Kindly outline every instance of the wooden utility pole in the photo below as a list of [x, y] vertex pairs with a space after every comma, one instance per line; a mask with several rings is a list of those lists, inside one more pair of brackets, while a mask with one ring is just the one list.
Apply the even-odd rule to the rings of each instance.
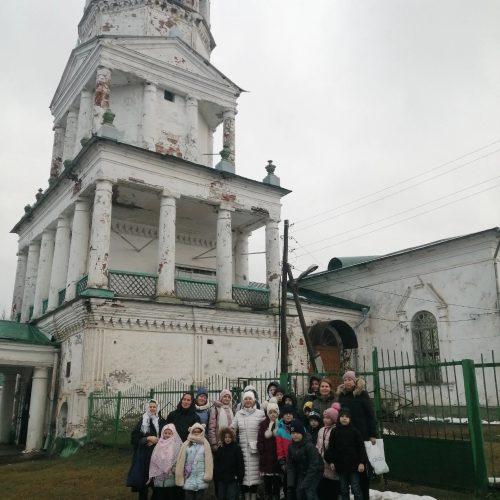
[[281, 291], [280, 324], [280, 333], [281, 373], [288, 373], [288, 347], [287, 324], [287, 293], [288, 271], [288, 244], [289, 224], [289, 220], [284, 220], [284, 236], [283, 247], [282, 270]]

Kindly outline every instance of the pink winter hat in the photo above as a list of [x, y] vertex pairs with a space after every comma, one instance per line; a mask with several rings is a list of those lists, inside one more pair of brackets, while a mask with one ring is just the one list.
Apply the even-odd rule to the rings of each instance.
[[354, 381], [356, 381], [356, 375], [354, 371], [350, 370], [344, 373], [343, 378], [344, 381], [348, 379], [350, 379]]
[[333, 403], [331, 407], [324, 410], [323, 416], [325, 417], [325, 416], [329, 418], [335, 423], [337, 422], [339, 414], [341, 407], [339, 403], [335, 402], [336, 403]]

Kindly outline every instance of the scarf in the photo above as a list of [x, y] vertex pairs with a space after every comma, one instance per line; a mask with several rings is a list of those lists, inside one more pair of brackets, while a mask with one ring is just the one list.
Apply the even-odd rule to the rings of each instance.
[[206, 410], [210, 408], [210, 404], [208, 401], [207, 404], [201, 406], [195, 405], [196, 410], [198, 411], [202, 411]]
[[[172, 472], [182, 445], [182, 442], [173, 424], [167, 424], [162, 428], [161, 436], [154, 449], [151, 459], [149, 471], [149, 478], [157, 478], [162, 481], [166, 479]], [[170, 429], [174, 434], [168, 438], [163, 438], [163, 433], [165, 429]]]
[[233, 415], [232, 410], [230, 405], [224, 405], [219, 401], [215, 401], [214, 405], [216, 409], [217, 417], [217, 436], [219, 431], [225, 428], [231, 427], [233, 419]]
[[142, 434], [148, 434], [150, 431], [150, 422], [151, 420], [156, 431], [156, 435], [160, 434], [159, 433], [159, 418], [158, 414], [154, 414], [149, 411], [149, 403], [157, 401], [151, 400], [147, 403], [142, 419], [141, 430]]
[[[192, 443], [201, 444], [204, 448], [205, 472], [204, 477], [204, 481], [209, 482], [213, 479], [213, 458], [210, 446], [204, 435], [204, 427], [200, 423], [195, 423], [189, 430], [189, 435], [186, 442], [183, 443], [178, 458], [175, 471], [175, 476], [176, 486], [180, 487], [184, 486], [185, 479], [184, 475], [186, 462], [186, 450]], [[203, 433], [197, 436], [192, 432], [195, 428], [199, 428], [203, 430]]]

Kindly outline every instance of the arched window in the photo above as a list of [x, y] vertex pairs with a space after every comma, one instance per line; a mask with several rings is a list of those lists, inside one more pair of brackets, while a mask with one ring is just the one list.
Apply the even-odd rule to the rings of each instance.
[[415, 363], [418, 365], [427, 365], [416, 370], [417, 378], [417, 382], [422, 383], [428, 383], [432, 384], [441, 382], [441, 375], [440, 368], [434, 364], [440, 361], [439, 343], [437, 322], [434, 315], [427, 311], [420, 311], [414, 315], [411, 325], [413, 339]]

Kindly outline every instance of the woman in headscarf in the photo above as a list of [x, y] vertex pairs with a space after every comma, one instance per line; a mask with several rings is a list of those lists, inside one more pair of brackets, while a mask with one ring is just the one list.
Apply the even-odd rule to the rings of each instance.
[[156, 400], [152, 399], [146, 405], [145, 412], [131, 433], [131, 442], [134, 447], [134, 452], [131, 466], [127, 478], [126, 485], [132, 488], [132, 492], [137, 492], [139, 500], [147, 500], [148, 494], [149, 468], [152, 454], [159, 439], [161, 429], [166, 423], [158, 410], [158, 404]]
[[196, 423], [200, 423], [200, 420], [196, 412], [193, 394], [185, 391], [176, 409], [169, 413], [167, 417], [167, 423], [173, 423], [183, 443], [187, 438], [189, 433], [189, 428]]
[[221, 391], [218, 400], [214, 402], [213, 406], [210, 412], [208, 428], [208, 439], [213, 451], [222, 443], [219, 442], [220, 436], [220, 432], [222, 429], [231, 427], [234, 416], [231, 403], [232, 403], [232, 398], [231, 393], [227, 388]]
[[175, 466], [182, 443], [182, 442], [175, 428], [174, 424], [168, 424], [163, 427], [161, 435], [153, 451], [150, 463], [149, 472], [149, 484], [153, 483], [154, 489], [152, 500], [175, 500], [179, 498], [178, 489], [175, 485]]

